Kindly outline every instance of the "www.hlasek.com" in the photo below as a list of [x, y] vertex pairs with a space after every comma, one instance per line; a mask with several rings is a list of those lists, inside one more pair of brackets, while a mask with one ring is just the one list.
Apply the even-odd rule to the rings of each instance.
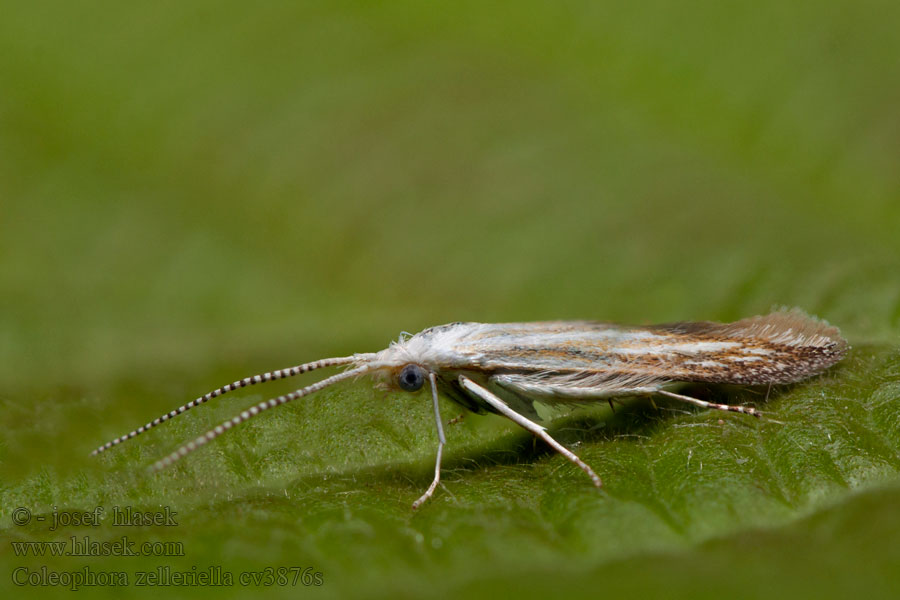
[[137, 543], [124, 535], [114, 541], [104, 541], [92, 540], [87, 534], [80, 538], [76, 536], [71, 536], [68, 541], [10, 541], [14, 555], [20, 557], [31, 556], [35, 557], [48, 556], [56, 557], [61, 556], [77, 557], [102, 556], [185, 556], [184, 543], [180, 541], [148, 541]]
[[88, 587], [123, 587], [132, 585], [138, 587], [185, 587], [230, 586], [239, 585], [244, 587], [255, 586], [272, 587], [320, 586], [324, 584], [323, 573], [310, 567], [267, 567], [258, 571], [243, 571], [234, 573], [214, 564], [202, 570], [195, 566], [186, 571], [164, 566], [148, 571], [117, 571], [95, 570], [88, 566], [72, 571], [56, 571], [44, 566], [32, 569], [22, 566], [12, 570], [12, 583], [19, 587], [64, 587], [74, 591]]

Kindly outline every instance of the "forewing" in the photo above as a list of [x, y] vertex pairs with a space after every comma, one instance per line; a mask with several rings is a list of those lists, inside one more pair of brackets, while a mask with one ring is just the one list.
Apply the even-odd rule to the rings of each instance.
[[592, 322], [556, 322], [489, 326], [462, 346], [472, 362], [501, 386], [528, 395], [586, 398], [643, 393], [657, 389], [664, 383], [677, 381], [746, 384], [791, 383], [813, 376], [840, 360], [849, 346], [836, 329], [797, 310], [779, 312], [726, 324], [707, 322], [687, 322], [644, 327], [628, 327]]

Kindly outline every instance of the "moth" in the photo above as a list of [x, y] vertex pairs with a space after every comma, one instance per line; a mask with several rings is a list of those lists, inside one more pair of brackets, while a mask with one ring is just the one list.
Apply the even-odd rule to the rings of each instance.
[[433, 495], [440, 481], [441, 459], [446, 440], [439, 408], [440, 395], [473, 412], [499, 414], [537, 436], [587, 474], [597, 488], [602, 481], [592, 468], [553, 438], [538, 421], [535, 404], [578, 404], [629, 396], [659, 395], [711, 409], [761, 416], [754, 407], [707, 402], [672, 390], [678, 383], [697, 382], [746, 385], [789, 384], [815, 376], [839, 361], [849, 348], [838, 329], [795, 308], [727, 323], [705, 322], [681, 322], [648, 326], [627, 326], [595, 321], [556, 321], [490, 324], [470, 322], [451, 323], [404, 335], [381, 351], [324, 359], [241, 379], [212, 391], [92, 451], [94, 456], [216, 397], [244, 387], [290, 377], [328, 367], [345, 367], [343, 371], [290, 393], [254, 405], [155, 462], [151, 469], [161, 470], [229, 430], [263, 412], [362, 374], [376, 376], [391, 388], [415, 393], [429, 383], [438, 440], [433, 482], [413, 504], [415, 510]]

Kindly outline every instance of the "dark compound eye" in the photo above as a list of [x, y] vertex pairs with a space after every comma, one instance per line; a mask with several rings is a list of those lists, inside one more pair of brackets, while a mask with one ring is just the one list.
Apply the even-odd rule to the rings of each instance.
[[418, 390], [423, 386], [425, 379], [425, 370], [414, 364], [409, 364], [404, 366], [399, 375], [399, 384], [402, 389], [412, 392]]

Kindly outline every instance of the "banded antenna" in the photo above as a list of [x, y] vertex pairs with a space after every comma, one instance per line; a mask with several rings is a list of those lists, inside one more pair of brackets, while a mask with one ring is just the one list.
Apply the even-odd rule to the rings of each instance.
[[169, 466], [176, 461], [211, 441], [231, 428], [252, 418], [264, 411], [286, 403], [330, 386], [340, 381], [363, 374], [371, 369], [371, 365], [363, 365], [329, 377], [318, 382], [290, 393], [265, 401], [250, 407], [234, 417], [224, 422], [154, 463], [151, 468], [151, 472], [156, 472]]
[[137, 436], [193, 408], [232, 391], [257, 384], [292, 377], [322, 368], [349, 364], [359, 359], [360, 355], [321, 359], [316, 361], [248, 377], [238, 380], [214, 390], [151, 421], [125, 435], [115, 438], [92, 451], [90, 455], [96, 455]]

